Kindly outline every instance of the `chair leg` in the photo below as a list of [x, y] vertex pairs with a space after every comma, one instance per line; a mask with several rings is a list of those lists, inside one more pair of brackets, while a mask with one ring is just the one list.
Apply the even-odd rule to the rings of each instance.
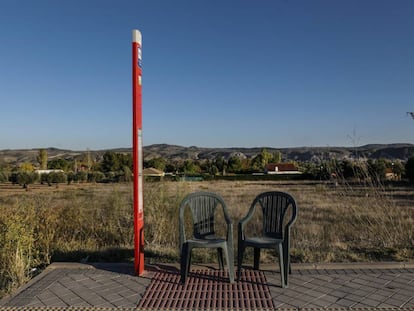
[[289, 249], [285, 247], [283, 247], [284, 257], [284, 272], [285, 284], [287, 288], [288, 286], [288, 277], [292, 272], [291, 268], [290, 259]]
[[254, 251], [254, 268], [255, 270], [259, 270], [260, 258], [260, 248], [256, 248], [255, 246]]
[[218, 261], [220, 270], [223, 270], [224, 269], [223, 254], [223, 249], [221, 248], [217, 248], [218, 257]]
[[233, 265], [233, 261], [232, 257], [234, 257], [230, 254], [231, 252], [226, 245], [222, 250], [224, 253], [225, 259], [226, 257], [226, 262], [228, 266], [228, 270], [230, 283], [233, 283], [234, 281], [234, 274]]
[[285, 277], [287, 270], [285, 267], [284, 258], [284, 251], [283, 246], [282, 244], [278, 244], [279, 262], [280, 271], [281, 279], [281, 287], [286, 289], [287, 285]]
[[227, 247], [228, 254], [228, 258], [227, 262], [229, 274], [230, 283], [234, 283], [234, 254], [233, 247], [231, 246], [229, 247]]
[[183, 248], [182, 246], [181, 261], [181, 275], [180, 282], [184, 284], [188, 275], [189, 270], [190, 266], [191, 256], [191, 250], [189, 247], [188, 243], [184, 243]]
[[245, 247], [239, 242], [238, 248], [237, 265], [237, 280], [240, 281], [241, 271], [243, 259]]
[[290, 261], [289, 244], [289, 241], [288, 239], [284, 241], [283, 246], [284, 257], [285, 275], [285, 282], [287, 288], [288, 286], [288, 278], [289, 274], [292, 274], [291, 264]]

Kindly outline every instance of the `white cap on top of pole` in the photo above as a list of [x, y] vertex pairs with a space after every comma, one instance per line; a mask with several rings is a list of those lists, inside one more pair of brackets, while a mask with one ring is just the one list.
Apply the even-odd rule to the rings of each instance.
[[139, 44], [140, 45], [142, 45], [142, 36], [140, 31], [136, 29], [134, 29], [133, 31], [132, 29], [133, 42], [135, 42]]

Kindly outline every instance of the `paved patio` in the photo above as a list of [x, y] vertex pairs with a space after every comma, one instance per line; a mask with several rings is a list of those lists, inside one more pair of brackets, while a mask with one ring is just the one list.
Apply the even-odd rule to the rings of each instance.
[[109, 310], [113, 309], [132, 310], [184, 310], [299, 310], [314, 309], [397, 310], [414, 310], [414, 263], [304, 265], [294, 265], [288, 289], [281, 289], [280, 284], [280, 274], [274, 271], [275, 267], [268, 266], [259, 271], [255, 271], [248, 268], [244, 269], [241, 281], [233, 284], [228, 283], [227, 274], [209, 266], [194, 266], [186, 285], [179, 285], [179, 271], [176, 266], [162, 264], [147, 266], [144, 275], [140, 277], [134, 276], [132, 264], [98, 264], [54, 263], [11, 296], [0, 301], [0, 310]]

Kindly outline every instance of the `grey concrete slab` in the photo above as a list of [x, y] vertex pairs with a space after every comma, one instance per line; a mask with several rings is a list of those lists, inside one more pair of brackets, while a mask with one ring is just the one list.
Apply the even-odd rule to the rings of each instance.
[[[12, 307], [27, 306], [31, 305], [39, 307], [90, 307], [94, 306], [107, 307], [121, 307], [132, 308], [136, 307], [139, 299], [144, 293], [151, 280], [151, 272], [147, 272], [143, 277], [139, 277], [134, 276], [132, 265], [126, 266], [123, 264], [99, 264], [95, 266], [91, 265], [69, 264], [53, 264], [41, 274], [19, 290], [13, 296], [1, 301], [0, 305], [8, 307]], [[134, 295], [136, 299], [126, 299]]]
[[[392, 264], [374, 265], [368, 269], [368, 265], [363, 265], [363, 269], [356, 269], [354, 265], [351, 269], [338, 269], [333, 265], [329, 267], [332, 269], [317, 269], [312, 273], [306, 273], [307, 279], [306, 283], [301, 282], [301, 278], [306, 274], [302, 271], [293, 269], [293, 273], [289, 277], [290, 283], [293, 284], [292, 288], [282, 289], [277, 278], [276, 273], [270, 272], [266, 275], [272, 297], [276, 303], [274, 304], [281, 306], [283, 302], [288, 302], [293, 308], [300, 309], [304, 307], [317, 306], [320, 308], [344, 308], [348, 309], [363, 308], [395, 308], [409, 307], [414, 298], [414, 284], [412, 281], [414, 274], [411, 269], [407, 268], [400, 264], [396, 264], [396, 268], [391, 268]], [[303, 305], [303, 297], [309, 296], [317, 298], [313, 300], [309, 299], [309, 304]], [[291, 297], [296, 295], [297, 299], [291, 299], [287, 301], [280, 300], [280, 295], [287, 297]], [[342, 268], [351, 267], [345, 264]], [[298, 291], [304, 295], [297, 295]], [[325, 294], [318, 297], [318, 294]], [[314, 272], [319, 270], [319, 274]], [[310, 275], [312, 279], [308, 279]]]

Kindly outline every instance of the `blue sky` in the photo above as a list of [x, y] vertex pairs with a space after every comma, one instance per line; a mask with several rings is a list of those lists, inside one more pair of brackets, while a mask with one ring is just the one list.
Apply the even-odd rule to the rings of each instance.
[[343, 1], [237, 0], [98, 0], [35, 0], [0, 0], [0, 149], [35, 148], [54, 147], [77, 150], [128, 147], [132, 145], [131, 32], [134, 28], [142, 30], [143, 39], [143, 145], [162, 143], [207, 147], [244, 147], [351, 146], [372, 143], [414, 143], [414, 122], [405, 112], [414, 110], [414, 1], [387, 1], [349, 0]]

